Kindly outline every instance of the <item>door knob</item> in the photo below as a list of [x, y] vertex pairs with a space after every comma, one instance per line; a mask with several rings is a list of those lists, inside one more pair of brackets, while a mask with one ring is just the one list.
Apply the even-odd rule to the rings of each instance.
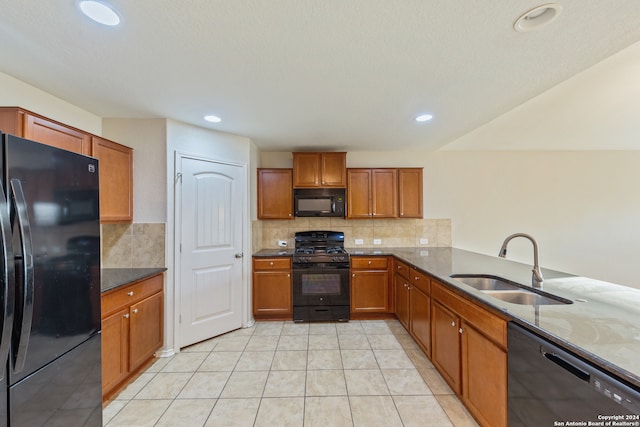
[[[236, 253], [235, 256], [235, 258], [243, 258], [243, 254], [241, 251], [240, 253]], [[273, 263], [270, 264], [273, 265]]]

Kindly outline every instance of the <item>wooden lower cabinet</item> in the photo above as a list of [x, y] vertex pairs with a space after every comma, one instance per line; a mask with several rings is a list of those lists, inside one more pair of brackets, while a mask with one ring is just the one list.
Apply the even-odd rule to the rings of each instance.
[[460, 360], [461, 346], [459, 334], [460, 322], [458, 316], [439, 303], [434, 301], [432, 305], [432, 335], [433, 339], [432, 344], [432, 362], [455, 393], [459, 395], [461, 392]]
[[163, 290], [163, 273], [155, 276], [126, 285], [104, 293], [102, 297], [102, 382], [103, 402], [117, 392], [134, 375], [151, 360], [155, 352], [161, 348], [163, 344], [164, 297]]
[[429, 357], [431, 350], [431, 298], [426, 293], [415, 287], [410, 288], [409, 311], [411, 315], [409, 331], [418, 344]]
[[394, 277], [395, 305], [395, 310], [396, 316], [403, 326], [408, 330], [410, 329], [409, 322], [409, 287], [408, 280], [400, 274], [396, 272]]
[[389, 264], [389, 260], [387, 256], [376, 256], [372, 257], [362, 256], [353, 256], [351, 259], [351, 278], [350, 282], [351, 296], [351, 308], [350, 310], [352, 314], [373, 313], [381, 314], [390, 312], [391, 302], [390, 297]]
[[288, 320], [292, 319], [292, 276], [291, 257], [285, 257], [269, 258], [261, 257], [253, 257], [253, 314], [256, 319], [283, 319]]

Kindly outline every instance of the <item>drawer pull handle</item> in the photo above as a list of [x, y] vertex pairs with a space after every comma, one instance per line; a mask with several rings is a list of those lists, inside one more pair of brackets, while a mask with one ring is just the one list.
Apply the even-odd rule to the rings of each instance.
[[136, 308], [137, 309], [133, 309], [132, 312], [134, 314], [138, 313], [138, 309]]
[[133, 296], [134, 294], [134, 292], [132, 291], [130, 291], [128, 292], [127, 293], [128, 296]]
[[123, 317], [127, 319], [130, 317], [129, 313], [125, 313]]

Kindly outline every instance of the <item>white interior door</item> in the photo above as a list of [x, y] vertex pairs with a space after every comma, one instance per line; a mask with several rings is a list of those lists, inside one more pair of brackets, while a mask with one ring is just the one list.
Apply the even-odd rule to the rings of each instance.
[[242, 258], [243, 250], [242, 221], [244, 217], [243, 208], [246, 191], [246, 176], [244, 167], [181, 155], [177, 161], [178, 183], [178, 223], [175, 229], [180, 231], [177, 237], [179, 272], [179, 347], [183, 347], [242, 327], [243, 264]]

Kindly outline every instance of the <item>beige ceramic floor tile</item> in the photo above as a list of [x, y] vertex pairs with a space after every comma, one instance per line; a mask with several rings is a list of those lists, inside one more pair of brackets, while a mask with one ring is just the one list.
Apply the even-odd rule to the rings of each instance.
[[235, 368], [235, 371], [260, 371], [269, 370], [271, 367], [274, 355], [275, 352], [271, 351], [265, 352], [253, 352], [245, 351], [241, 356]]
[[344, 369], [378, 369], [378, 364], [376, 359], [372, 350], [341, 350], [342, 361]]
[[170, 362], [165, 365], [161, 372], [195, 372], [205, 359], [209, 353], [195, 352], [190, 352], [188, 353], [180, 353], [175, 355]]
[[304, 420], [304, 397], [291, 397], [289, 398], [262, 398], [254, 427], [302, 427]]
[[214, 339], [209, 339], [183, 348], [179, 350], [182, 352], [209, 352], [213, 350], [217, 344], [218, 341]]
[[210, 399], [214, 399], [219, 397], [231, 374], [231, 372], [195, 372], [178, 396], [178, 399], [195, 399], [199, 398]]
[[237, 351], [231, 352], [216, 352], [214, 351], [208, 355], [198, 369], [198, 371], [232, 371], [235, 367], [242, 353]]
[[340, 350], [309, 350], [308, 353], [307, 365], [307, 369], [342, 369], [342, 362], [341, 357]]
[[360, 335], [360, 334], [364, 335], [364, 330], [361, 325], [360, 321], [351, 321], [347, 323], [340, 323], [336, 324], [336, 330], [339, 335]]
[[132, 400], [111, 419], [107, 426], [110, 427], [129, 427], [133, 426], [140, 427], [153, 426], [159, 419], [170, 405], [173, 400]]
[[216, 401], [215, 399], [189, 399], [187, 400], [174, 400], [155, 426], [156, 427], [196, 427], [204, 425], [212, 410]]
[[151, 373], [160, 372], [163, 367], [167, 364], [173, 359], [173, 355], [172, 357], [166, 357], [154, 358], [156, 359], [145, 371], [145, 373]]
[[402, 423], [391, 396], [350, 396], [349, 399], [354, 425], [354, 427], [402, 427]]
[[454, 393], [445, 381], [440, 375], [436, 369], [418, 369], [419, 372], [434, 395], [453, 395]]
[[249, 336], [229, 336], [216, 341], [216, 345], [212, 351], [217, 352], [221, 352], [242, 351], [244, 350], [251, 337]]
[[269, 374], [263, 395], [263, 397], [290, 397], [305, 396], [306, 371], [271, 371]]
[[345, 350], [364, 350], [371, 349], [371, 344], [370, 346], [369, 341], [365, 335], [350, 335], [338, 335], [338, 338], [340, 349]]
[[389, 370], [382, 369], [382, 373], [392, 395], [432, 395], [431, 391], [424, 381], [419, 372], [415, 369]]
[[283, 325], [282, 331], [282, 335], [309, 335], [309, 323], [298, 323], [288, 322]]
[[453, 427], [453, 425], [443, 409], [442, 409], [434, 396], [394, 396], [393, 399], [405, 427]]
[[245, 351], [275, 351], [280, 337], [279, 335], [258, 335], [254, 334], [250, 339], [245, 348]]
[[347, 386], [348, 396], [373, 396], [390, 395], [389, 390], [379, 369], [373, 369], [369, 370], [361, 369], [356, 370], [345, 370], [344, 373]]
[[305, 408], [304, 427], [353, 427], [351, 411], [349, 404], [349, 398], [345, 396], [337, 397], [309, 397], [305, 398]]
[[397, 340], [394, 335], [388, 335], [383, 334], [379, 335], [368, 335], [367, 337], [372, 349], [385, 350], [402, 350], [403, 348]]
[[347, 395], [346, 385], [343, 370], [307, 370], [306, 391], [306, 396], [342, 396]]
[[115, 400], [129, 400], [131, 399], [142, 390], [142, 388], [152, 380], [156, 373], [150, 373], [146, 372], [141, 374], [131, 383], [124, 388], [115, 398]]
[[339, 349], [338, 343], [338, 339], [336, 334], [322, 335], [309, 335], [308, 350], [324, 350]]
[[277, 346], [277, 350], [307, 350], [309, 341], [308, 334], [302, 335], [285, 335], [281, 336]]
[[477, 423], [462, 404], [456, 397], [455, 395], [439, 395], [435, 396], [441, 406], [455, 427], [478, 427]]
[[221, 394], [220, 398], [246, 398], [261, 397], [263, 392], [268, 374], [268, 371], [255, 371], [251, 372], [233, 372], [230, 377]]
[[318, 335], [337, 334], [335, 324], [331, 323], [310, 323], [309, 332], [310, 335]]
[[381, 369], [393, 369], [414, 368], [413, 364], [404, 351], [405, 350], [373, 350], [376, 358]]
[[107, 406], [103, 409], [103, 425], [106, 425], [121, 409], [127, 405], [128, 401], [122, 400], [114, 400], [109, 402]]
[[366, 335], [390, 334], [392, 334], [392, 332], [384, 321], [363, 321], [362, 326], [364, 330]]
[[264, 335], [273, 335], [277, 336], [281, 335], [283, 328], [283, 322], [258, 322], [256, 326], [253, 336]]
[[253, 427], [260, 403], [259, 397], [254, 399], [218, 399], [204, 427]]
[[272, 364], [271, 370], [306, 370], [307, 366], [307, 361], [308, 355], [307, 351], [276, 351]]
[[148, 384], [144, 386], [140, 392], [133, 399], [174, 399], [180, 392], [186, 384], [193, 374], [194, 373], [157, 373], [154, 377]]

